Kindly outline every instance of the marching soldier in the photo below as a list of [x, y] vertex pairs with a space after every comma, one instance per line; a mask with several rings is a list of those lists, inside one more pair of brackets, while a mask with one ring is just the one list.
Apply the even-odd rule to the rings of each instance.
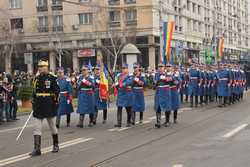
[[59, 101], [59, 107], [57, 112], [57, 116], [56, 125], [58, 129], [60, 126], [60, 122], [62, 114], [67, 116], [67, 121], [66, 119], [67, 125], [68, 128], [70, 125], [71, 114], [74, 110], [73, 109], [72, 102], [73, 98], [72, 93], [72, 89], [71, 80], [67, 77], [64, 74], [64, 69], [59, 67], [57, 75], [58, 77], [58, 84], [60, 88]]
[[118, 74], [116, 78], [116, 81], [115, 86], [116, 86], [118, 90], [118, 94], [116, 104], [118, 108], [117, 109], [117, 124], [114, 126], [120, 128], [122, 125], [122, 110], [124, 106], [126, 108], [127, 116], [127, 126], [128, 128], [131, 124], [131, 116], [133, 101], [133, 97], [132, 88], [133, 80], [131, 76], [129, 75], [128, 70], [128, 66], [126, 63], [122, 68], [122, 73]]
[[162, 64], [159, 64], [158, 67], [158, 71], [155, 75], [155, 77], [154, 81], [156, 90], [155, 97], [155, 101], [154, 108], [156, 112], [156, 121], [157, 121], [155, 125], [156, 128], [161, 128], [161, 112], [165, 112], [165, 116], [166, 120], [164, 124], [166, 127], [169, 126], [169, 118], [172, 107], [171, 100], [171, 96], [170, 85], [173, 80], [172, 79], [172, 75], [170, 72], [166, 73], [165, 68], [166, 67]]
[[53, 74], [49, 73], [48, 66], [48, 61], [44, 61], [40, 60], [38, 63], [38, 67], [39, 73], [35, 78], [33, 82], [33, 112], [34, 110], [33, 116], [35, 119], [34, 141], [34, 149], [32, 153], [29, 154], [32, 156], [37, 156], [41, 155], [41, 144], [42, 124], [44, 119], [46, 119], [49, 125], [53, 138], [53, 147], [52, 152], [54, 153], [59, 151], [58, 136], [58, 131], [56, 127], [55, 120], [57, 113], [58, 97], [60, 89], [57, 83], [57, 78]]
[[145, 110], [144, 90], [145, 82], [146, 84], [145, 76], [146, 75], [142, 74], [141, 69], [138, 64], [134, 64], [133, 84], [132, 89], [133, 93], [133, 97], [132, 114], [132, 124], [135, 125], [136, 115], [136, 113], [140, 112], [140, 119], [139, 123], [142, 123], [143, 121], [143, 114]]
[[189, 81], [190, 79], [189, 83], [188, 88], [189, 86], [190, 103], [191, 103], [190, 107], [193, 107], [194, 101], [194, 97], [195, 99], [195, 107], [199, 106], [198, 105], [198, 97], [199, 91], [198, 93], [199, 87], [198, 87], [200, 76], [200, 74], [198, 68], [194, 65], [192, 65], [189, 71]]
[[93, 123], [95, 125], [97, 120], [98, 112], [98, 110], [103, 110], [103, 124], [105, 124], [107, 120], [107, 100], [105, 99], [101, 99], [100, 94], [100, 66], [96, 66], [94, 69], [94, 73], [95, 87], [95, 111]]
[[170, 87], [171, 91], [171, 95], [172, 107], [173, 112], [174, 111], [173, 118], [175, 125], [177, 122], [178, 109], [180, 108], [180, 95], [179, 90], [181, 82], [181, 79], [179, 71], [177, 67], [175, 67], [173, 73], [173, 81]]
[[84, 120], [86, 114], [90, 115], [89, 116], [89, 125], [87, 126], [92, 127], [93, 125], [93, 118], [95, 111], [95, 102], [94, 89], [95, 85], [94, 81], [94, 77], [89, 74], [89, 66], [83, 66], [82, 69], [82, 74], [79, 78], [78, 83], [78, 102], [77, 113], [80, 114], [79, 121], [77, 127], [83, 128]]
[[[221, 64], [220, 63], [219, 69], [217, 73], [218, 84], [217, 87], [217, 91], [219, 98], [219, 107], [222, 107], [226, 105], [227, 104], [227, 100], [229, 96], [230, 90], [229, 90], [231, 86], [231, 78], [230, 73], [228, 69], [226, 69], [226, 66]], [[224, 101], [224, 102], [222, 101], [223, 99]]]

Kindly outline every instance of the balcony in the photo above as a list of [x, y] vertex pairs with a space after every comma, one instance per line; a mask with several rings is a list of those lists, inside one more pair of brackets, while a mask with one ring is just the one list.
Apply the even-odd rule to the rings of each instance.
[[110, 21], [109, 24], [110, 27], [120, 27], [121, 26], [120, 21]]
[[40, 26], [36, 29], [38, 29], [38, 32], [48, 32], [49, 30], [48, 26]]
[[63, 26], [53, 26], [53, 32], [62, 32], [63, 30]]
[[48, 6], [46, 5], [42, 6], [37, 6], [37, 11], [40, 12], [48, 11]]
[[108, 3], [110, 5], [120, 5], [120, 0], [109, 0]]
[[126, 22], [126, 26], [137, 26], [137, 20], [127, 20]]
[[52, 3], [51, 7], [53, 11], [54, 10], [63, 10], [63, 6], [62, 3]]
[[136, 0], [124, 0], [124, 3], [127, 4], [135, 4], [136, 2]]

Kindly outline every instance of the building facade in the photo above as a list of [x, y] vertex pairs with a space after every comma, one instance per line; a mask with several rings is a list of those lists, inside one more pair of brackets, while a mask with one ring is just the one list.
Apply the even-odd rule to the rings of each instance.
[[[43, 57], [49, 60], [52, 72], [60, 65], [67, 68], [78, 70], [81, 65], [90, 61], [94, 64], [96, 60], [96, 56], [102, 53], [104, 61], [111, 67], [114, 61], [115, 53], [119, 53], [121, 47], [127, 43], [134, 43], [138, 47], [142, 54], [138, 56], [138, 61], [145, 67], [149, 67], [154, 68], [160, 60], [160, 38], [159, 38], [161, 22], [166, 21], [175, 21], [176, 24], [172, 43], [173, 53], [179, 55], [183, 61], [188, 58], [195, 57], [199, 59], [201, 52], [205, 48], [211, 48], [214, 40], [223, 37], [225, 40], [225, 55], [227, 58], [240, 56], [248, 51], [249, 47], [249, 38], [248, 7], [247, 0], [0, 0], [0, 55], [1, 59], [0, 66], [0, 70], [10, 72], [13, 70], [35, 71], [36, 62]], [[176, 48], [181, 42], [181, 51], [177, 52]], [[120, 55], [118, 62], [124, 61]]]

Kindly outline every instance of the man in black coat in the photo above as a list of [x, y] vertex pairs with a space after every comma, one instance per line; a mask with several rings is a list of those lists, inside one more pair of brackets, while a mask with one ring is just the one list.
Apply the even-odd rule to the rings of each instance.
[[39, 73], [35, 78], [33, 81], [33, 116], [35, 119], [34, 141], [34, 149], [32, 153], [29, 154], [32, 156], [37, 156], [41, 155], [41, 145], [42, 123], [45, 118], [46, 119], [49, 125], [50, 129], [52, 133], [53, 141], [53, 148], [52, 152], [54, 153], [59, 151], [58, 136], [58, 131], [56, 127], [55, 120], [57, 113], [58, 97], [60, 89], [57, 83], [57, 77], [50, 73], [49, 74], [48, 65], [48, 61], [44, 61], [40, 60], [38, 64], [38, 69]]

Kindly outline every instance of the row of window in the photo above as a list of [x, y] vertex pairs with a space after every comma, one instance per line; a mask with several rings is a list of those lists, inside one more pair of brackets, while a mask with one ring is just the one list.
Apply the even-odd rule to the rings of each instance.
[[[22, 8], [22, 0], [9, 0], [9, 7], [12, 9], [17, 9]], [[37, 6], [38, 7], [47, 7], [48, 5], [48, 1], [50, 0], [36, 0]], [[52, 4], [52, 6], [55, 5], [62, 5], [62, 0], [51, 0]], [[119, 3], [120, 5], [120, 0], [107, 0], [112, 6], [112, 4], [116, 4]], [[136, 0], [124, 0], [124, 3], [127, 4], [136, 3]], [[84, 3], [89, 2], [92, 0], [79, 0], [80, 3]]]
[[[49, 26], [48, 16], [38, 16], [38, 31], [41, 32], [48, 32], [48, 24]], [[82, 25], [88, 25], [93, 23], [93, 14], [91, 13], [80, 13], [79, 15], [78, 13], [79, 20], [79, 24]], [[53, 31], [63, 31], [63, 16], [61, 15], [56, 15], [52, 17], [53, 25]], [[21, 18], [10, 19], [11, 27], [11, 29], [23, 29], [23, 19]], [[110, 11], [109, 16], [110, 14], [110, 23], [119, 22], [120, 22], [120, 12], [118, 11]], [[136, 10], [131, 10], [133, 11], [126, 11], [126, 20], [127, 22], [132, 21], [136, 21]]]

